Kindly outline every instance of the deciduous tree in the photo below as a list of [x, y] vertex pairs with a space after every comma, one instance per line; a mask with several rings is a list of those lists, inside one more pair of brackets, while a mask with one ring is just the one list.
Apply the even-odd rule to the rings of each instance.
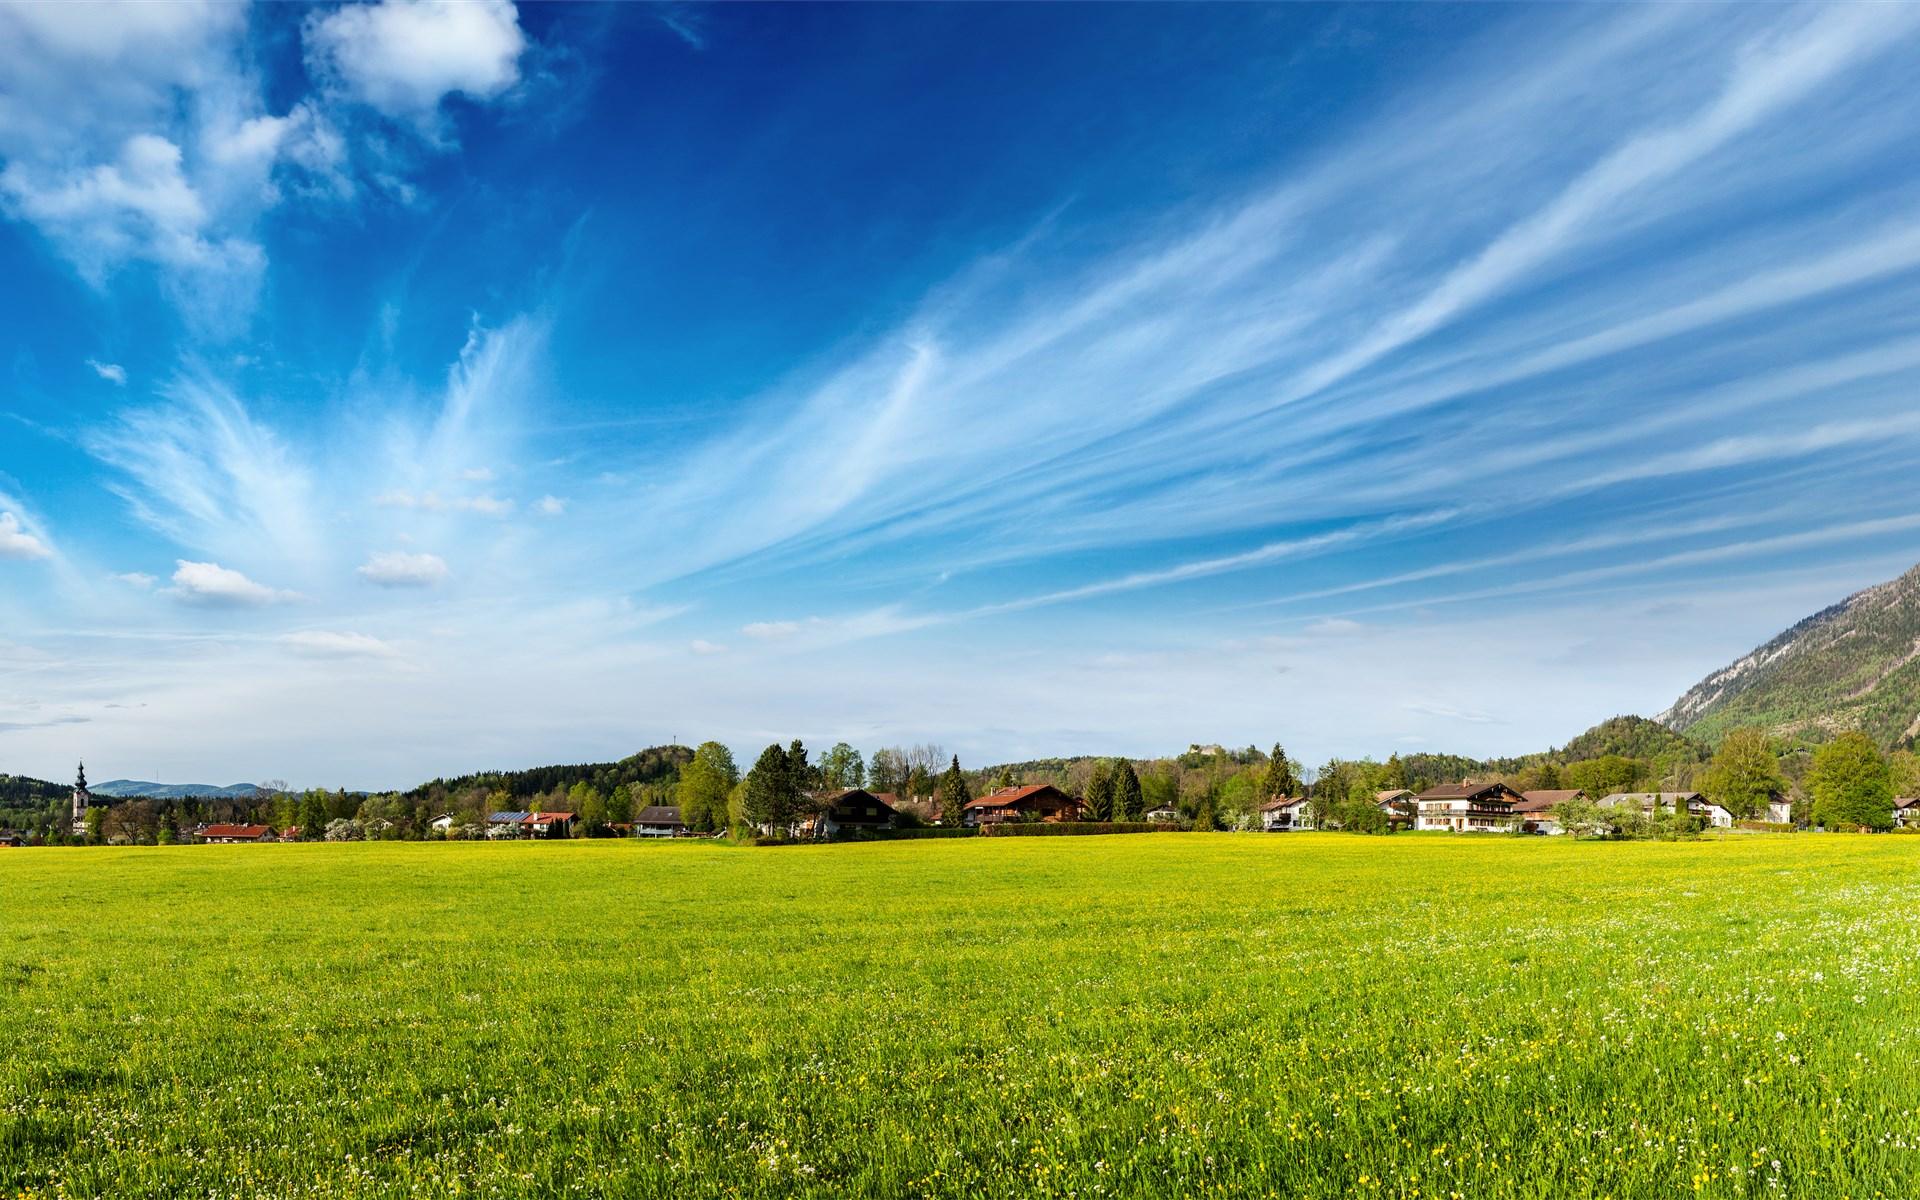
[[1842, 734], [1816, 751], [1805, 785], [1812, 798], [1812, 821], [1830, 830], [1864, 828], [1880, 830], [1892, 827], [1893, 784], [1890, 769], [1877, 747], [1864, 733], [1854, 731]]
[[1700, 782], [1700, 790], [1737, 818], [1746, 819], [1761, 811], [1771, 798], [1785, 790], [1786, 784], [1781, 774], [1776, 750], [1764, 732], [1755, 728], [1740, 728], [1731, 731], [1725, 736]]

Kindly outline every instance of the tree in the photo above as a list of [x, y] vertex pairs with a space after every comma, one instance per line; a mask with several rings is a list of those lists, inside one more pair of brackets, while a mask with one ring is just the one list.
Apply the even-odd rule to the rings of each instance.
[[1842, 734], [1816, 751], [1806, 783], [1813, 802], [1812, 813], [1814, 823], [1831, 830], [1863, 828], [1882, 830], [1892, 827], [1893, 782], [1889, 766], [1876, 746], [1864, 733], [1854, 731]]
[[729, 749], [720, 743], [708, 741], [697, 747], [692, 761], [683, 768], [675, 792], [682, 820], [690, 829], [704, 831], [719, 829], [729, 821], [728, 797], [739, 780], [738, 770]]
[[1280, 744], [1275, 742], [1270, 753], [1263, 789], [1267, 799], [1293, 796], [1301, 784], [1291, 762]]
[[608, 820], [613, 823], [623, 824], [633, 821], [634, 807], [631, 788], [627, 783], [621, 783], [614, 788], [607, 802], [607, 812]]
[[823, 788], [834, 791], [863, 787], [866, 782], [866, 771], [860, 753], [844, 741], [835, 744], [822, 758], [818, 768]]
[[1596, 758], [1568, 764], [1564, 772], [1565, 780], [1571, 787], [1586, 791], [1591, 798], [1599, 799], [1608, 795], [1629, 790], [1642, 774], [1646, 764], [1613, 753]]
[[906, 786], [908, 769], [904, 752], [894, 746], [875, 750], [867, 771], [868, 780], [867, 787], [876, 792], [900, 795]]
[[963, 824], [965, 807], [971, 798], [968, 785], [955, 754], [948, 768], [940, 777], [938, 794], [943, 822], [948, 826], [957, 827]]
[[299, 811], [299, 824], [302, 840], [319, 840], [323, 835], [328, 819], [328, 814], [324, 793], [309, 788], [302, 796]]
[[1118, 762], [1114, 777], [1114, 811], [1116, 820], [1132, 822], [1139, 820], [1145, 811], [1144, 795], [1141, 783], [1131, 761], [1123, 759]]
[[1889, 756], [1889, 765], [1896, 796], [1907, 797], [1920, 795], [1920, 756], [1909, 750], [1899, 750]]
[[572, 810], [576, 815], [575, 831], [577, 836], [595, 836], [604, 832], [608, 821], [606, 801], [599, 789], [585, 782], [576, 782], [569, 791], [568, 800]]
[[100, 806], [90, 806], [85, 809], [83, 816], [84, 837], [87, 844], [98, 845], [103, 841], [102, 829], [107, 810]]
[[1016, 781], [1010, 766], [1003, 765], [996, 774], [992, 786], [995, 791], [1016, 786]]
[[1777, 753], [1764, 731], [1753, 728], [1740, 728], [1731, 731], [1725, 736], [1700, 782], [1700, 791], [1737, 818], [1746, 819], [1763, 810], [1768, 801], [1785, 790], [1786, 784], [1780, 772]]
[[1095, 762], [1085, 790], [1084, 801], [1084, 811], [1087, 820], [1098, 822], [1112, 821], [1114, 809], [1114, 784], [1108, 763], [1102, 760]]
[[801, 792], [792, 775], [790, 753], [773, 743], [763, 751], [745, 779], [742, 800], [743, 815], [752, 824], [783, 834], [791, 827], [799, 812]]

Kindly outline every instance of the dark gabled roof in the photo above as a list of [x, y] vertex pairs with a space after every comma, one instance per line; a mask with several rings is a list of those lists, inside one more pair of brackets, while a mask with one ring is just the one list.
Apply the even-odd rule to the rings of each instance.
[[1574, 800], [1585, 795], [1581, 789], [1549, 789], [1528, 791], [1522, 794], [1522, 799], [1511, 806], [1513, 811], [1526, 813], [1543, 812], [1558, 804]]
[[968, 803], [965, 807], [986, 809], [1015, 807], [1025, 801], [1050, 792], [1066, 803], [1078, 803], [1073, 798], [1050, 784], [1039, 784], [998, 789]]
[[1898, 810], [1912, 807], [1920, 804], [1920, 797], [1896, 797], [1893, 802], [1894, 808]]
[[666, 825], [679, 826], [684, 824], [680, 808], [676, 806], [649, 806], [642, 809], [635, 817], [633, 823], [639, 825]]
[[1495, 803], [1510, 804], [1520, 799], [1520, 795], [1508, 786], [1496, 782], [1483, 784], [1472, 783], [1440, 785], [1419, 793], [1416, 799], [1422, 801], [1459, 800], [1488, 800]]
[[491, 812], [486, 820], [491, 824], [514, 824], [523, 823], [530, 814], [525, 811], [516, 811]]

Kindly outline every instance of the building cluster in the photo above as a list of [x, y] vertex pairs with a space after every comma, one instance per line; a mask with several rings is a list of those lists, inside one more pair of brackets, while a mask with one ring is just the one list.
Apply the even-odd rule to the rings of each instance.
[[[1426, 831], [1561, 834], [1560, 806], [1589, 798], [1581, 789], [1560, 789], [1520, 792], [1500, 783], [1463, 783], [1437, 786], [1418, 793], [1403, 788], [1378, 792], [1373, 800], [1392, 825]], [[1685, 810], [1709, 827], [1731, 828], [1737, 820], [1731, 812], [1697, 792], [1624, 792], [1607, 794], [1594, 802], [1602, 809], [1633, 809], [1648, 817]], [[1260, 806], [1260, 828], [1269, 831], [1308, 830], [1323, 827], [1311, 802], [1303, 797], [1280, 797]], [[1790, 802], [1776, 796], [1758, 819], [1786, 825], [1793, 821]], [[1920, 800], [1896, 801], [1896, 823], [1905, 824], [1899, 805], [1905, 804], [1920, 821]]]

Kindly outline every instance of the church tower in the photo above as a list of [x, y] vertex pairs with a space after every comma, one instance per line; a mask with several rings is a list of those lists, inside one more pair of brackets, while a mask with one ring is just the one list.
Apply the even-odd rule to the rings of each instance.
[[77, 777], [72, 794], [72, 815], [71, 832], [76, 836], [84, 836], [86, 832], [85, 816], [86, 810], [91, 805], [91, 798], [82, 761], [79, 766]]

